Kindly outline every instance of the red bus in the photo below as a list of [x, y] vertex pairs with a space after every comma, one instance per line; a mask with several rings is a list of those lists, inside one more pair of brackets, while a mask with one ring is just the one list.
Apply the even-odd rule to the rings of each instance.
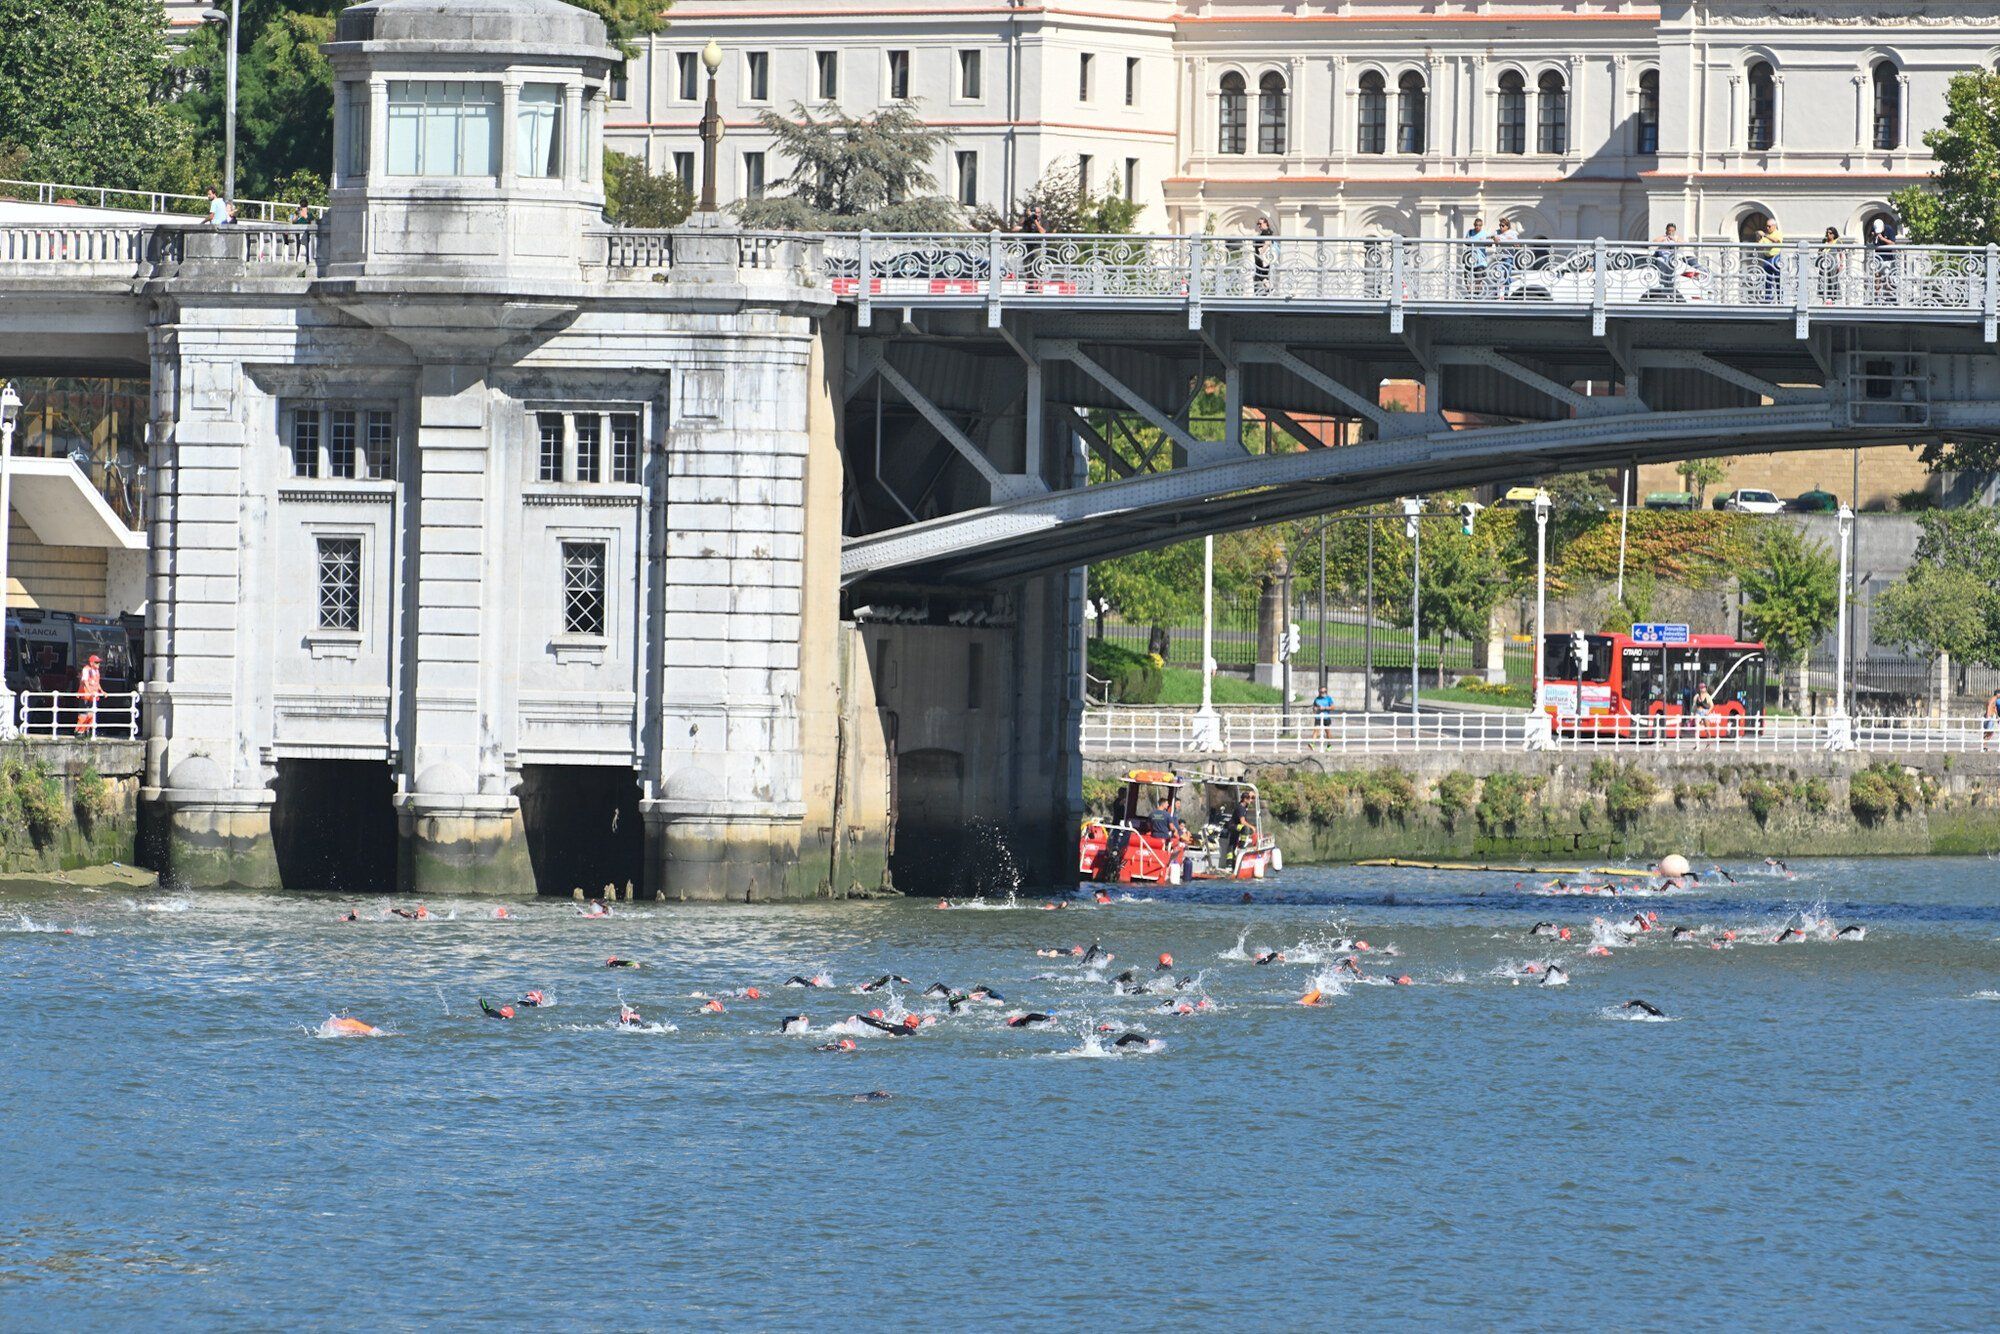
[[[1682, 644], [1641, 643], [1628, 636], [1573, 633], [1547, 635], [1544, 648], [1544, 702], [1558, 734], [1628, 737], [1671, 736], [1732, 737], [1759, 729], [1764, 712], [1766, 684], [1765, 646], [1716, 635], [1692, 635]], [[1696, 703], [1705, 685], [1710, 702], [1705, 711]]]

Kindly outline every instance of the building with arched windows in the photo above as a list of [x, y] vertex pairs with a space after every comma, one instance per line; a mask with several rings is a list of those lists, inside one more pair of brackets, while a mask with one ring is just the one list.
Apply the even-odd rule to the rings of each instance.
[[604, 130], [608, 145], [695, 180], [705, 79], [697, 53], [713, 37], [728, 53], [716, 81], [726, 132], [718, 175], [725, 200], [775, 187], [789, 170], [759, 118], [800, 108], [865, 115], [904, 100], [954, 139], [935, 166], [940, 194], [1003, 212], [1053, 166], [1080, 166], [1094, 189], [1139, 200], [1145, 229], [1238, 231], [1269, 215], [1280, 234], [1340, 234], [1379, 228], [1390, 217], [1419, 236], [1463, 235], [1475, 218], [1533, 220], [1553, 235], [1633, 240], [1675, 222], [1685, 237], [1735, 238], [1752, 215], [1777, 218], [1787, 235], [1857, 234], [1900, 187], [1925, 178], [1931, 161], [1921, 136], [1942, 121], [1949, 78], [2000, 61], [2000, 12], [1987, 3], [1683, 0], [1105, 0], [1064, 8], [960, 0], [905, 7], [864, 0], [680, 0], [668, 31], [644, 41], [616, 85]]

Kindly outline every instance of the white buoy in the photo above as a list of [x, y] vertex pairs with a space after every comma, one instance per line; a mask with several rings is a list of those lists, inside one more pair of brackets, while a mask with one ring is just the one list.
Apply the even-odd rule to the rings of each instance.
[[1670, 878], [1687, 876], [1691, 869], [1690, 864], [1686, 858], [1679, 854], [1668, 854], [1659, 861], [1656, 870], [1660, 876]]

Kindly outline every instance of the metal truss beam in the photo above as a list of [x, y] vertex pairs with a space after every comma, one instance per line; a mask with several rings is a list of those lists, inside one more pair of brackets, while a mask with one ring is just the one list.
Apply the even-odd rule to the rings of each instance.
[[1045, 492], [1047, 488], [1039, 478], [1028, 474], [1002, 473], [954, 422], [886, 359], [879, 347], [871, 344], [864, 347], [863, 359], [884, 382], [893, 388], [987, 481], [990, 493], [995, 502]]

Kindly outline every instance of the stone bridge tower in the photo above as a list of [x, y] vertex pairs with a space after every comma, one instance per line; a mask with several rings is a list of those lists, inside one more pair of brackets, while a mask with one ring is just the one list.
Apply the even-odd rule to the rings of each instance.
[[840, 467], [827, 398], [826, 296], [814, 246], [707, 227], [676, 234], [618, 232], [601, 222], [604, 86], [617, 56], [596, 16], [558, 0], [373, 0], [344, 10], [328, 50], [337, 80], [332, 204], [316, 235], [224, 229], [189, 234], [185, 262], [155, 284], [155, 545], [148, 788], [161, 857], [185, 884], [313, 884], [310, 860], [357, 844], [391, 849], [384, 877], [419, 893], [585, 889], [631, 881], [671, 898], [801, 897], [880, 879], [841, 860], [865, 840], [835, 838]]

